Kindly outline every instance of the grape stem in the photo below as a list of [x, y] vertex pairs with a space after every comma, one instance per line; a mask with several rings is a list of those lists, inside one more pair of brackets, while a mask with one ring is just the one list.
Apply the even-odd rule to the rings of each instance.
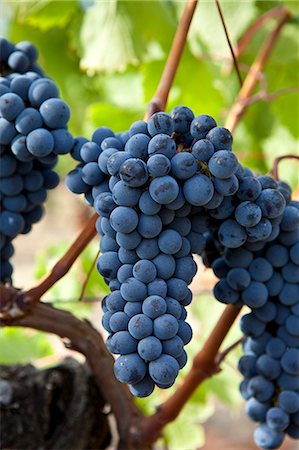
[[85, 297], [84, 296], [88, 282], [91, 276], [93, 270], [95, 266], [100, 253], [100, 250], [98, 250], [92, 262], [88, 272], [84, 281], [82, 285], [81, 292], [80, 291], [79, 301], [83, 301], [81, 300]]
[[[51, 305], [39, 302], [31, 309], [29, 314], [18, 317], [10, 321], [6, 320], [0, 319], [0, 326], [9, 325], [27, 327], [58, 335], [63, 339], [66, 346], [71, 349], [80, 352], [85, 356], [95, 378], [97, 385], [108, 405], [110, 405], [117, 422], [120, 439], [119, 448], [128, 449], [140, 449], [140, 443], [137, 442], [138, 437], [137, 430], [139, 421], [144, 417], [139, 409], [134, 403], [133, 398], [126, 385], [119, 383], [114, 376], [113, 370], [114, 358], [108, 351], [99, 332], [86, 320], [84, 321], [77, 318], [67, 311], [55, 308]], [[16, 290], [13, 288], [5, 288], [5, 289]], [[148, 448], [142, 445], [142, 448]]]
[[286, 22], [289, 20], [290, 16], [289, 12], [283, 9], [280, 14], [277, 24], [273, 31], [269, 35], [262, 46], [245, 79], [242, 87], [236, 100], [228, 114], [225, 126], [232, 132], [234, 132], [241, 118], [245, 113], [247, 109], [247, 100], [251, 95], [258, 81], [260, 74], [264, 68], [271, 53], [277, 41], [281, 30]]
[[148, 106], [144, 119], [146, 121], [155, 113], [159, 111], [164, 111], [165, 109], [169, 93], [172, 86], [185, 45], [188, 33], [195, 10], [199, 0], [187, 0], [180, 20], [177, 28], [167, 60], [159, 84], [153, 97]]
[[278, 170], [279, 164], [282, 160], [289, 159], [294, 159], [299, 160], [299, 156], [291, 154], [286, 154], [288, 155], [283, 155], [279, 157], [275, 158], [274, 162], [273, 163], [273, 167], [271, 171], [271, 173], [273, 177], [276, 181], [279, 181], [279, 177]]
[[225, 21], [221, 6], [219, 0], [215, 0], [216, 5], [222, 24], [225, 34], [226, 38], [231, 54], [233, 62], [237, 75], [239, 82], [241, 88], [243, 83], [243, 82], [238, 63], [233, 47], [231, 41]]
[[237, 59], [246, 49], [251, 41], [256, 35], [260, 28], [266, 24], [270, 19], [275, 18], [280, 15], [284, 8], [284, 7], [280, 5], [271, 9], [267, 11], [262, 15], [257, 18], [247, 29], [239, 40], [236, 47], [234, 50], [234, 52]]
[[199, 353], [195, 357], [193, 361], [193, 366], [189, 372], [184, 378], [172, 396], [168, 400], [158, 407], [157, 411], [152, 416], [144, 418], [142, 426], [142, 435], [145, 442], [150, 443], [154, 442], [160, 436], [163, 429], [166, 425], [176, 419], [182, 409], [196, 389], [207, 379], [220, 371], [219, 364], [219, 358], [221, 362], [222, 360], [218, 352], [225, 338], [238, 315], [241, 309], [228, 304]]

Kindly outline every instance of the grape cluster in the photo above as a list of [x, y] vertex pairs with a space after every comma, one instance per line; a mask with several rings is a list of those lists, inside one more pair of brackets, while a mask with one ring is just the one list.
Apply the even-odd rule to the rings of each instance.
[[40, 220], [43, 214], [43, 204], [47, 197], [47, 190], [56, 187], [59, 182], [59, 177], [53, 169], [57, 162], [59, 154], [66, 154], [73, 148], [74, 142], [73, 138], [67, 129], [67, 124], [70, 114], [68, 106], [58, 98], [59, 94], [58, 89], [53, 81], [43, 76], [39, 68], [35, 63], [37, 56], [37, 51], [33, 44], [26, 41], [21, 42], [15, 46], [3, 38], [0, 38], [0, 61], [1, 67], [0, 88], [0, 237], [1, 259], [0, 278], [2, 282], [10, 282], [13, 270], [9, 261], [14, 251], [12, 240], [19, 234], [25, 234], [30, 232], [32, 225]]
[[[215, 298], [224, 303], [248, 306], [252, 312], [242, 317], [241, 328], [248, 340], [284, 333], [292, 342], [285, 342], [285, 348], [291, 351], [288, 361], [297, 367], [296, 339], [298, 323], [293, 305], [298, 304], [298, 233], [299, 217], [298, 204], [291, 200], [291, 190], [285, 182], [278, 182], [267, 176], [255, 176], [249, 169], [241, 167], [232, 151], [232, 137], [229, 131], [217, 125], [212, 117], [205, 115], [195, 117], [188, 107], [177, 107], [169, 114], [157, 113], [146, 123], [142, 121], [135, 122], [127, 132], [115, 134], [104, 126], [95, 131], [90, 142], [81, 137], [77, 139], [72, 155], [80, 163], [67, 177], [67, 188], [76, 193], [84, 193], [86, 200], [98, 212], [97, 230], [101, 237], [100, 246], [101, 254], [96, 266], [112, 292], [103, 301], [103, 326], [108, 331], [107, 346], [112, 353], [120, 355], [115, 362], [115, 375], [121, 382], [128, 383], [132, 394], [143, 397], [151, 394], [155, 385], [165, 389], [173, 384], [180, 368], [186, 363], [185, 345], [191, 340], [192, 331], [186, 320], [187, 315], [186, 306], [192, 301], [192, 294], [188, 287], [196, 272], [196, 265], [191, 254], [201, 255], [205, 264], [213, 269], [219, 280], [214, 289]], [[277, 431], [262, 418], [256, 432], [256, 442], [263, 448], [278, 442], [273, 437]], [[275, 323], [276, 311], [284, 311], [285, 321], [291, 317], [291, 330]], [[291, 387], [276, 385], [267, 401], [269, 411], [275, 405], [277, 392]], [[280, 251], [293, 251], [281, 267], [276, 260]], [[286, 431], [295, 437], [296, 422], [293, 412]], [[295, 375], [282, 368], [280, 376], [284, 379]], [[267, 380], [266, 374], [257, 370], [252, 376]], [[240, 367], [246, 365], [241, 359]]]

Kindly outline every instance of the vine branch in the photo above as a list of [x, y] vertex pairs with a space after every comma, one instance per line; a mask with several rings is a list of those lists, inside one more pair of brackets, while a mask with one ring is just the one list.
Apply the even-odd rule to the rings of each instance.
[[121, 439], [123, 439], [122, 447], [126, 449], [130, 448], [138, 450], [140, 444], [134, 443], [134, 439], [138, 439], [138, 435], [133, 425], [138, 423], [143, 416], [141, 412], [134, 403], [133, 399], [126, 385], [119, 383], [114, 376], [113, 369], [114, 358], [108, 351], [99, 332], [87, 321], [83, 321], [75, 317], [69, 312], [57, 309], [50, 305], [45, 303], [39, 302], [30, 310], [30, 314], [25, 315], [12, 320], [6, 320], [0, 319], [0, 325], [8, 325], [27, 327], [55, 334], [69, 341], [68, 347], [85, 355], [87, 361], [91, 369], [101, 393], [110, 406], [116, 418]]
[[235, 52], [236, 57], [239, 57], [245, 50], [252, 39], [256, 34], [259, 29], [271, 19], [279, 16], [283, 10], [286, 9], [282, 6], [278, 6], [267, 11], [262, 15], [257, 18], [247, 29], [243, 35], [240, 39], [236, 47]]
[[146, 121], [155, 113], [159, 111], [164, 111], [165, 109], [169, 93], [184, 49], [188, 33], [195, 10], [199, 0], [186, 0], [186, 2], [180, 21], [178, 25], [166, 63], [159, 83], [154, 96], [150, 102], [144, 119]]
[[217, 357], [220, 347], [237, 317], [241, 308], [237, 308], [231, 305], [228, 305], [219, 319], [200, 352], [196, 355], [193, 361], [193, 366], [182, 382], [178, 387], [172, 396], [161, 405], [157, 409], [156, 413], [149, 417], [147, 417], [143, 420], [142, 433], [144, 441], [150, 443], [154, 442], [160, 435], [164, 427], [176, 418], [195, 390], [200, 386], [202, 382], [220, 371], [219, 365]]
[[245, 79], [236, 101], [230, 110], [228, 114], [225, 126], [233, 133], [236, 128], [238, 123], [246, 111], [247, 108], [246, 101], [251, 95], [259, 79], [259, 75], [263, 70], [280, 34], [281, 29], [290, 17], [289, 12], [283, 9], [281, 12], [276, 26], [265, 41], [258, 55], [252, 65]]
[[33, 288], [23, 292], [24, 302], [27, 306], [31, 306], [39, 301], [42, 296], [57, 282], [68, 272], [78, 257], [96, 234], [95, 224], [98, 217], [95, 213], [89, 220], [86, 225], [80, 233], [67, 251], [54, 266], [49, 273], [44, 276]]
[[275, 159], [273, 163], [273, 167], [271, 173], [273, 177], [276, 181], [279, 181], [279, 177], [278, 170], [279, 164], [282, 160], [289, 159], [294, 159], [298, 161], [299, 160], [299, 156], [298, 155], [290, 154], [286, 154], [288, 155], [283, 155], [279, 157], [275, 158]]
[[227, 41], [231, 54], [233, 62], [237, 75], [239, 82], [241, 88], [243, 83], [243, 82], [238, 63], [231, 41], [225, 22], [224, 17], [221, 6], [219, 0], [215, 0], [216, 5], [222, 24], [225, 34]]

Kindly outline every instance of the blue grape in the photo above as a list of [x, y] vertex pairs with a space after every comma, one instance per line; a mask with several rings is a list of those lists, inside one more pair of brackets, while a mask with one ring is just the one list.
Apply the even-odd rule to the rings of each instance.
[[173, 254], [177, 253], [180, 249], [182, 245], [182, 239], [178, 232], [174, 230], [163, 230], [159, 236], [158, 240], [158, 244], [161, 251], [162, 252], [166, 254]]
[[115, 361], [114, 366], [114, 372], [116, 377], [120, 382], [130, 384], [134, 384], [140, 382], [144, 377], [146, 373], [147, 368], [144, 362], [140, 356], [135, 353], [133, 353], [126, 355], [122, 355]]
[[168, 204], [175, 200], [179, 192], [179, 187], [175, 179], [167, 175], [166, 176], [155, 178], [151, 183], [149, 187], [149, 191], [151, 196], [153, 200], [162, 205], [164, 204]]
[[129, 233], [125, 233], [117, 232], [116, 237], [116, 241], [120, 247], [122, 247], [125, 249], [130, 250], [134, 250], [138, 245], [141, 241], [142, 239], [139, 233], [135, 230], [133, 232]]
[[149, 396], [153, 391], [154, 389], [154, 383], [152, 379], [148, 376], [145, 376], [140, 382], [136, 383], [133, 385], [129, 385], [130, 392], [135, 396], [141, 398]]
[[201, 114], [193, 119], [191, 123], [190, 130], [191, 133], [193, 137], [197, 139], [201, 139], [205, 138], [209, 131], [217, 126], [216, 122], [213, 117], [210, 116], [205, 114]]
[[143, 239], [140, 243], [136, 249], [136, 252], [139, 258], [144, 259], [148, 259], [150, 260], [156, 257], [159, 253], [160, 252], [157, 239]]
[[152, 379], [157, 383], [162, 385], [167, 385], [173, 383], [178, 374], [179, 369], [179, 365], [175, 358], [169, 355], [163, 354], [159, 358], [149, 363], [149, 373]]
[[147, 289], [145, 284], [138, 280], [133, 277], [129, 277], [121, 286], [120, 291], [122, 296], [126, 301], [137, 302], [142, 301], [147, 295]]
[[185, 180], [190, 178], [196, 173], [197, 169], [197, 164], [196, 160], [192, 154], [185, 152], [180, 152], [182, 153], [178, 153], [172, 158], [171, 163], [171, 169], [173, 174], [176, 178]]
[[106, 278], [116, 278], [117, 272], [121, 265], [121, 262], [118, 257], [118, 253], [116, 252], [110, 252], [112, 251], [101, 254], [97, 262], [97, 269], [102, 276]]
[[154, 320], [153, 325], [153, 331], [155, 336], [159, 339], [166, 340], [164, 339], [169, 339], [175, 336], [179, 330], [179, 326], [178, 322], [172, 315], [168, 314], [162, 314]]
[[63, 100], [55, 98], [50, 98], [42, 103], [39, 110], [45, 124], [50, 128], [61, 128], [65, 127], [70, 117], [70, 111], [68, 106]]
[[49, 131], [43, 128], [37, 128], [29, 133], [26, 140], [26, 144], [29, 151], [31, 153], [35, 156], [40, 158], [46, 156], [50, 154], [54, 148], [54, 141], [53, 137]]
[[284, 433], [276, 431], [270, 428], [266, 424], [262, 423], [255, 429], [254, 434], [254, 440], [257, 446], [263, 449], [274, 449], [279, 448], [283, 441], [284, 437]]
[[171, 137], [166, 134], [160, 133], [161, 134], [156, 134], [150, 141], [148, 145], [148, 153], [149, 157], [156, 154], [162, 154], [168, 158], [169, 159], [171, 159], [176, 153], [176, 146], [175, 142]]
[[251, 263], [248, 269], [249, 272], [253, 280], [263, 282], [267, 281], [272, 277], [273, 273], [273, 268], [271, 264], [265, 258], [259, 257], [260, 258], [255, 258]]
[[58, 97], [59, 93], [57, 86], [50, 80], [46, 78], [42, 78], [35, 81], [30, 85], [28, 93], [28, 97], [31, 104], [34, 108], [39, 108], [43, 102], [50, 98]]
[[112, 195], [113, 199], [117, 205], [122, 206], [135, 206], [138, 202], [140, 198], [141, 194], [142, 191], [140, 189], [132, 188], [128, 186], [122, 181], [117, 181], [112, 190]]
[[282, 220], [280, 225], [282, 230], [285, 231], [292, 231], [298, 229], [299, 225], [299, 211], [296, 207], [288, 205], [287, 205], [284, 210]]
[[220, 150], [215, 152], [210, 159], [208, 164], [210, 172], [217, 178], [222, 179], [227, 179], [231, 177], [237, 169], [238, 163], [236, 156], [232, 152], [225, 150]]
[[255, 398], [259, 401], [261, 402], [265, 402], [271, 399], [274, 393], [274, 385], [273, 383], [262, 376], [261, 375], [257, 375], [257, 376], [251, 378], [248, 384], [248, 392]]
[[143, 134], [147, 134], [147, 124], [146, 122], [142, 120], [138, 120], [131, 125], [129, 131], [129, 137], [131, 137], [135, 135], [140, 133]]
[[[161, 207], [158, 203], [154, 201], [148, 191], [144, 191], [141, 195], [139, 199], [139, 208], [142, 213], [149, 215], [154, 215], [158, 213], [160, 211]], [[133, 191], [135, 192], [138, 190], [134, 189]]]
[[9, 121], [12, 121], [24, 110], [25, 106], [23, 101], [21, 97], [18, 95], [14, 93], [9, 93], [2, 95], [0, 98], [0, 113], [2, 117]]
[[292, 375], [299, 375], [299, 349], [295, 348], [289, 348], [291, 349], [287, 349], [281, 359], [281, 365], [284, 371]]
[[166, 175], [170, 172], [171, 168], [171, 163], [169, 159], [165, 155], [161, 154], [155, 154], [149, 158], [147, 162], [147, 166], [149, 174], [153, 177], [161, 177]]
[[264, 217], [269, 218], [275, 218], [279, 216], [283, 213], [286, 203], [286, 202], [283, 196], [279, 191], [275, 189], [267, 188], [262, 191], [260, 195], [256, 201], [257, 204], [261, 209]]
[[137, 227], [138, 223], [138, 216], [136, 212], [132, 209], [128, 207], [118, 206], [111, 212], [110, 219], [110, 223], [114, 230], [120, 232], [125, 233], [129, 233], [133, 231]]
[[190, 125], [194, 117], [192, 110], [185, 106], [177, 106], [170, 112], [170, 116], [171, 116], [173, 120], [174, 130], [177, 133], [186, 133], [189, 131]]
[[256, 367], [259, 373], [269, 380], [273, 380], [279, 377], [279, 376], [281, 372], [280, 362], [273, 358], [268, 355], [264, 354], [259, 357], [256, 363]]
[[155, 295], [165, 298], [167, 294], [167, 285], [165, 281], [159, 278], [155, 278], [152, 282], [148, 283], [147, 288], [148, 292], [148, 296]]
[[162, 352], [162, 345], [160, 340], [153, 336], [149, 336], [140, 340], [138, 344], [138, 353], [141, 358], [147, 361], [151, 361], [155, 360], [160, 357], [160, 356]]
[[270, 221], [268, 219], [262, 218], [258, 224], [254, 226], [246, 228], [246, 230], [248, 237], [248, 242], [252, 242], [263, 241], [267, 239], [271, 234], [272, 230], [272, 226]]
[[137, 134], [132, 135], [127, 142], [125, 147], [126, 153], [128, 153], [130, 157], [139, 158], [143, 160], [146, 160], [148, 156], [148, 145], [150, 141], [150, 138], [145, 134], [139, 133], [135, 133]]
[[239, 292], [231, 288], [231, 286], [227, 283], [226, 279], [220, 279], [215, 285], [213, 289], [213, 293], [216, 299], [222, 303], [233, 304], [237, 302], [239, 300], [240, 296]]
[[197, 161], [202, 161], [207, 163], [212, 156], [215, 150], [213, 145], [209, 140], [205, 139], [201, 139], [194, 143], [192, 147], [192, 154]]
[[18, 72], [23, 72], [27, 70], [30, 64], [30, 61], [28, 57], [23, 52], [19, 51], [13, 51], [9, 56], [7, 62], [10, 68], [15, 71]]
[[200, 206], [204, 205], [210, 201], [213, 196], [214, 192], [214, 188], [212, 183], [210, 179], [205, 175], [199, 174], [200, 175], [195, 175], [187, 180], [184, 184], [183, 190], [186, 200], [192, 205], [196, 206]]
[[128, 330], [133, 337], [138, 340], [140, 340], [146, 337], [151, 335], [153, 330], [153, 322], [149, 317], [144, 314], [137, 314], [131, 318], [128, 324]]
[[144, 259], [139, 261], [134, 265], [133, 270], [133, 276], [140, 281], [141, 281], [146, 284], [151, 282], [152, 281], [156, 278], [157, 272], [156, 268], [153, 262]]
[[289, 315], [289, 316], [286, 321], [286, 328], [289, 333], [295, 336], [299, 336], [299, 317], [295, 315]]
[[238, 364], [238, 369], [242, 375], [246, 378], [251, 378], [257, 374], [256, 366], [257, 358], [255, 355], [249, 355], [247, 354], [240, 357]]
[[[114, 292], [108, 295], [106, 299], [106, 306], [109, 311], [114, 312], [118, 311], [122, 311], [126, 303], [122, 297], [120, 293], [120, 291], [114, 291]], [[119, 271], [121, 269], [120, 267]]]
[[246, 413], [253, 421], [258, 422], [264, 422], [266, 417], [267, 411], [268, 411], [270, 407], [270, 403], [265, 402], [261, 402], [252, 397], [253, 398], [249, 398], [245, 406], [245, 409]]
[[192, 329], [190, 325], [186, 322], [183, 320], [179, 320], [178, 323], [178, 330], [177, 335], [183, 340], [184, 344], [185, 345], [186, 345], [191, 341], [192, 337]]
[[245, 229], [241, 226], [233, 219], [229, 219], [222, 223], [219, 228], [218, 233], [220, 242], [225, 246], [229, 248], [237, 248], [243, 245], [246, 241], [247, 236]]
[[3, 145], [7, 145], [10, 143], [17, 133], [16, 128], [15, 130], [14, 124], [8, 121], [4, 118], [0, 116], [0, 144]]
[[232, 268], [227, 274], [227, 281], [231, 288], [237, 291], [241, 291], [245, 289], [249, 286], [251, 280], [250, 275], [247, 270], [246, 270], [242, 268]]
[[28, 108], [23, 109], [21, 113], [16, 117], [15, 126], [18, 132], [23, 135], [27, 135], [28, 134], [35, 129], [40, 128], [42, 127], [43, 123], [42, 118], [40, 114], [36, 109], [28, 107]]
[[115, 312], [114, 312], [110, 319], [109, 323], [110, 329], [114, 332], [122, 331], [126, 331], [128, 327], [129, 320], [130, 320], [129, 316], [122, 311], [117, 311]]
[[243, 201], [245, 202], [240, 203], [236, 209], [235, 214], [236, 221], [241, 225], [245, 227], [251, 227], [257, 225], [260, 221], [262, 217], [262, 212], [260, 208], [254, 203], [247, 201]]
[[268, 410], [268, 411], [266, 415], [266, 422], [269, 428], [270, 428], [276, 431], [283, 431], [286, 429], [290, 422], [290, 418], [288, 414], [282, 409], [278, 407], [273, 407]]
[[256, 200], [260, 194], [262, 190], [262, 188], [261, 184], [257, 178], [253, 176], [248, 176], [242, 178], [239, 183], [239, 188], [237, 193], [237, 197], [242, 201], [250, 201], [252, 202]]
[[138, 225], [137, 229], [141, 236], [147, 239], [150, 239], [156, 237], [161, 232], [162, 228], [162, 223], [160, 217], [157, 215], [153, 215], [139, 214], [139, 218]]
[[[146, 164], [140, 159], [136, 158], [129, 158], [121, 164], [119, 171], [120, 178], [122, 179], [125, 184], [131, 187], [137, 187], [141, 186], [145, 184], [148, 178], [148, 172]], [[110, 157], [107, 164], [109, 164]]]
[[170, 115], [166, 113], [162, 112], [158, 112], [154, 114], [153, 114], [149, 120], [147, 126], [148, 131], [151, 136], [154, 136], [161, 133], [168, 135], [172, 134], [174, 130], [174, 126], [173, 121]]
[[297, 392], [290, 390], [286, 390], [281, 392], [278, 396], [278, 403], [281, 409], [282, 408], [285, 412], [290, 413], [295, 413], [299, 411], [299, 395]]
[[223, 196], [230, 196], [236, 193], [238, 189], [239, 185], [239, 181], [235, 175], [232, 175], [231, 177], [224, 179], [217, 178], [213, 179], [215, 188], [219, 194], [220, 193]]

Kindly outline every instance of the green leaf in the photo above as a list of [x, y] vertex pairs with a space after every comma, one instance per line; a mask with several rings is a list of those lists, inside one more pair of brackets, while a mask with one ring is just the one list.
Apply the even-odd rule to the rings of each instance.
[[38, 28], [43, 31], [46, 31], [52, 28], [64, 28], [70, 21], [73, 15], [78, 9], [78, 5], [76, 1], [69, 1], [61, 0], [57, 1], [47, 0], [37, 0], [35, 1], [25, 2], [19, 5], [18, 12], [23, 22], [30, 26]]
[[133, 112], [108, 103], [92, 103], [87, 110], [87, 121], [86, 132], [90, 133], [96, 128], [104, 125], [112, 128], [115, 132], [127, 130], [133, 122], [142, 118], [142, 112]]
[[0, 355], [0, 364], [23, 364], [32, 362], [36, 359], [52, 355], [54, 352], [46, 333], [38, 332], [32, 330], [14, 327], [5, 327], [0, 330], [0, 346], [1, 350]]
[[198, 420], [198, 410], [196, 411], [192, 408], [191, 413], [184, 412], [186, 413], [178, 417], [175, 422], [165, 427], [163, 434], [164, 440], [167, 444], [168, 448], [178, 450], [194, 450], [199, 448], [203, 446], [204, 442], [204, 433], [202, 428], [196, 420]]
[[130, 64], [136, 65], [142, 60], [161, 53], [159, 47], [151, 45], [155, 41], [159, 41], [160, 46], [168, 47], [175, 30], [175, 24], [173, 11], [166, 2], [126, 2], [114, 0], [108, 2], [95, 2], [86, 12], [82, 25], [80, 36], [81, 47], [82, 51], [81, 68], [91, 73], [99, 71], [109, 72], [122, 71]]
[[[222, 61], [227, 59], [231, 60], [231, 55], [216, 5], [214, 1], [206, 1], [199, 4], [192, 23], [189, 35], [190, 44], [192, 49], [196, 48], [200, 48], [202, 53], [207, 53], [210, 55], [217, 56]], [[237, 40], [254, 18], [256, 14], [255, 3], [251, 1], [241, 2], [235, 2], [221, 2], [221, 7], [226, 25], [233, 45], [235, 45]]]
[[282, 0], [282, 2], [286, 7], [292, 14], [297, 15], [299, 14], [299, 5], [298, 1], [294, 0]]

